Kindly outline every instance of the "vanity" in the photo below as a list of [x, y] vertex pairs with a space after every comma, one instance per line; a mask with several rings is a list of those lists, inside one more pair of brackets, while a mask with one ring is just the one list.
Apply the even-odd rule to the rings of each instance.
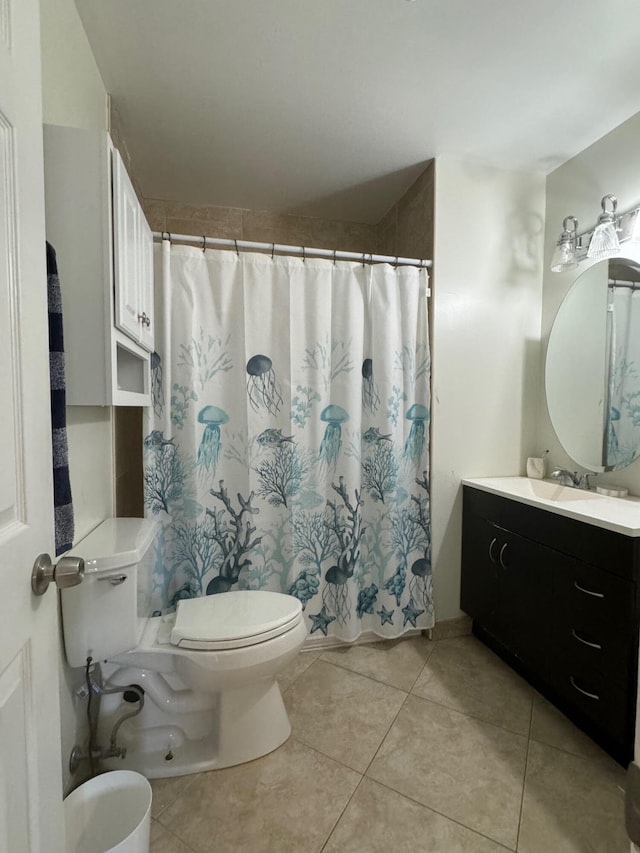
[[[495, 477], [463, 480], [463, 515], [461, 608], [473, 618], [473, 632], [505, 660], [625, 767], [633, 758], [637, 699], [640, 556], [640, 498], [612, 496], [547, 480], [522, 477]], [[558, 442], [577, 468], [596, 474], [596, 485], [612, 489], [609, 473], [632, 465], [640, 456], [640, 257], [617, 256], [591, 263], [574, 281], [557, 311], [548, 341], [544, 376], [547, 411]], [[586, 477], [561, 469], [557, 473], [568, 482], [585, 484]]]
[[640, 540], [640, 498], [614, 498], [525, 477], [464, 479], [461, 608], [473, 618], [473, 632], [624, 766], [632, 759], [634, 746], [638, 649]]

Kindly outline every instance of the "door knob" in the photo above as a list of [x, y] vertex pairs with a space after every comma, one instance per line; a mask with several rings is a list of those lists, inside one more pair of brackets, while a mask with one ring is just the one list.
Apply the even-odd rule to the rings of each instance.
[[84, 562], [82, 558], [73, 556], [63, 557], [58, 560], [57, 564], [53, 564], [50, 555], [45, 553], [37, 557], [32, 570], [31, 579], [31, 585], [33, 593], [38, 596], [43, 595], [52, 581], [60, 588], [66, 588], [77, 585], [84, 579]]

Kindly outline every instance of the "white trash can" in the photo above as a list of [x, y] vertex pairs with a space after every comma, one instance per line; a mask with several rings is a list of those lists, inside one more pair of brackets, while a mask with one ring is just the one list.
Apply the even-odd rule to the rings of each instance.
[[152, 794], [151, 787], [147, 779], [137, 772], [121, 770], [107, 772], [91, 779], [81, 785], [65, 798], [64, 807], [67, 853], [148, 853]]

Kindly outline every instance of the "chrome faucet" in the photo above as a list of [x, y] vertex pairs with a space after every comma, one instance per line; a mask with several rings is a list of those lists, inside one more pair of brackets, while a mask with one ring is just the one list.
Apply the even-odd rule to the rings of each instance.
[[550, 478], [557, 480], [560, 484], [579, 489], [588, 490], [591, 488], [590, 477], [594, 475], [590, 473], [585, 473], [580, 475], [576, 472], [572, 472], [563, 468], [557, 468], [552, 471]]

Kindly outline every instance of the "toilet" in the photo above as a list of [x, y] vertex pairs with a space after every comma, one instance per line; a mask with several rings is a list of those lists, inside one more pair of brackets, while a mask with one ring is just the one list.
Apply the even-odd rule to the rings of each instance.
[[[71, 667], [85, 667], [89, 656], [101, 665], [105, 688], [136, 685], [145, 691], [142, 712], [126, 720], [118, 730], [118, 745], [126, 747], [126, 758], [104, 761], [106, 768], [135, 770], [150, 778], [179, 775], [232, 766], [249, 761], [274, 750], [290, 736], [291, 728], [276, 678], [279, 671], [297, 656], [307, 636], [300, 600], [292, 596], [268, 591], [242, 590], [179, 601], [176, 612], [163, 616], [150, 616], [152, 578], [157, 523], [148, 519], [118, 518], [104, 521], [69, 553], [85, 559], [85, 577], [80, 585], [61, 590], [64, 641], [67, 660]], [[108, 744], [112, 728], [123, 714], [135, 709], [135, 692], [102, 693], [98, 734], [99, 744]]]

